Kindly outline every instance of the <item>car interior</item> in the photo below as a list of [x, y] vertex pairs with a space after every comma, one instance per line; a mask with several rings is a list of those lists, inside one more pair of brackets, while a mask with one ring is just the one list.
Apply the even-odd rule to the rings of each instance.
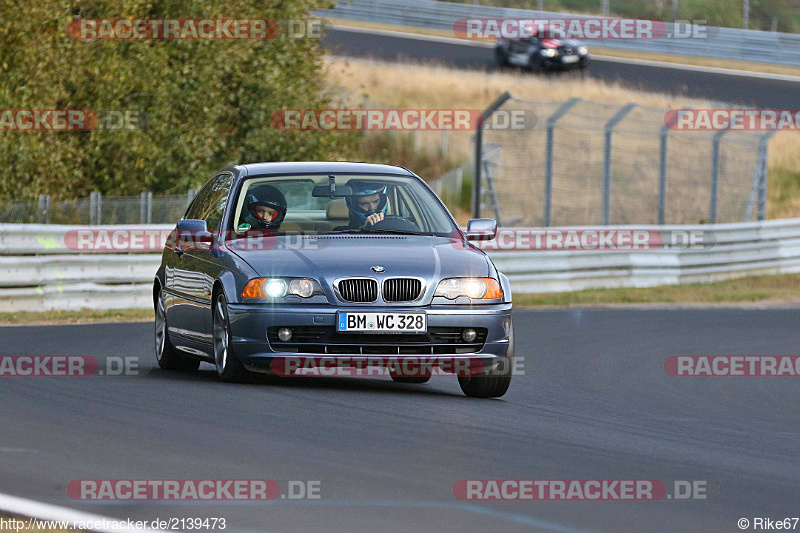
[[[288, 206], [287, 213], [280, 229], [281, 233], [328, 233], [337, 227], [349, 225], [349, 211], [344, 198], [312, 198], [311, 191], [315, 183], [310, 180], [283, 182], [271, 179], [249, 181], [248, 190], [266, 182], [281, 190], [286, 197]], [[389, 185], [387, 192], [388, 200], [386, 214], [403, 217], [415, 223], [421, 219], [424, 232], [425, 220], [412, 194], [401, 185]], [[245, 190], [237, 200], [234, 230], [242, 224], [246, 216], [244, 205]]]

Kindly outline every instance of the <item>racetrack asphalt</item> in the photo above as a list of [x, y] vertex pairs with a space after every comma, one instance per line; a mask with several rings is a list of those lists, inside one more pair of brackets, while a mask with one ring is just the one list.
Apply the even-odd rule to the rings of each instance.
[[[715, 69], [695, 68], [689, 69], [669, 68], [665, 65], [639, 64], [610, 58], [604, 59], [594, 58], [586, 75], [602, 81], [619, 83], [626, 87], [650, 92], [706, 99], [716, 102], [726, 102], [747, 106], [776, 109], [796, 109], [800, 104], [800, 82], [778, 76], [761, 76], [757, 73], [742, 75], [720, 72]], [[351, 31], [338, 27], [326, 31], [322, 41], [325, 48], [335, 55], [396, 61], [431, 61], [460, 68], [495, 70], [494, 51], [489, 47], [475, 46], [470, 42], [461, 43], [436, 40], [411, 34], [401, 37], [395, 35], [361, 30]], [[552, 77], [581, 76], [578, 72], [557, 73], [537, 74]], [[558, 99], [558, 94], [541, 96], [548, 100]]]
[[[229, 531], [665, 531], [738, 531], [737, 519], [797, 517], [800, 510], [800, 377], [670, 377], [662, 366], [670, 355], [798, 355], [800, 309], [516, 310], [517, 353], [526, 375], [514, 377], [509, 393], [497, 400], [464, 398], [454, 377], [435, 377], [426, 385], [397, 384], [386, 378], [301, 378], [236, 385], [218, 382], [210, 365], [188, 374], [159, 370], [152, 354], [152, 323], [0, 327], [0, 355], [90, 355], [104, 367], [109, 357], [134, 357], [140, 366], [137, 376], [47, 377], [0, 377], [0, 492], [117, 518], [226, 517]], [[321, 500], [276, 500], [268, 503], [80, 502], [67, 496], [66, 484], [77, 479], [275, 479], [284, 490], [288, 480], [319, 480], [323, 491]], [[453, 484], [460, 479], [655, 479], [665, 481], [669, 493], [675, 480], [706, 481], [707, 500], [627, 502], [620, 501], [466, 502], [454, 498]]]

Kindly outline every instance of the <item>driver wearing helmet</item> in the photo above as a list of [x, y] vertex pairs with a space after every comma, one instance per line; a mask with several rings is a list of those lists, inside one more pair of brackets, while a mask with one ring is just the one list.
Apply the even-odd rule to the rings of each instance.
[[287, 204], [284, 194], [274, 186], [263, 184], [248, 190], [244, 204], [246, 211], [243, 224], [239, 224], [239, 231], [245, 231], [252, 229], [277, 231], [282, 223], [287, 211]]
[[386, 193], [387, 189], [385, 185], [358, 181], [352, 181], [348, 183], [352, 189], [352, 195], [345, 198], [349, 211], [350, 220], [349, 227], [355, 229], [373, 226], [384, 219], [387, 210], [388, 198]]

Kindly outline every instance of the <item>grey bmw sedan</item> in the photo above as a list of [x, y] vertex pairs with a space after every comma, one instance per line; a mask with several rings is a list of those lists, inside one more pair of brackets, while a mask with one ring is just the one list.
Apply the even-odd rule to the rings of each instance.
[[155, 315], [155, 355], [161, 369], [196, 370], [202, 360], [214, 364], [221, 380], [241, 383], [253, 372], [292, 376], [387, 375], [396, 381], [422, 384], [434, 376], [455, 375], [465, 395], [476, 397], [499, 397], [506, 393], [512, 377], [514, 347], [510, 282], [483, 252], [469, 241], [494, 239], [497, 229], [493, 219], [472, 219], [464, 233], [442, 202], [420, 177], [402, 167], [348, 162], [298, 162], [238, 165], [219, 171], [198, 193], [168, 239], [153, 284]]

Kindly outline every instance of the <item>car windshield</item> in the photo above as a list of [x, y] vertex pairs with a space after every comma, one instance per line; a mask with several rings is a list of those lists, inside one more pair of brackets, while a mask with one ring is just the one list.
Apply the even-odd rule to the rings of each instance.
[[[259, 221], [254, 219], [254, 203], [265, 199], [256, 197], [271, 189], [266, 184], [280, 191], [286, 202], [286, 213], [279, 229], [269, 228], [277, 234], [316, 234], [373, 233], [434, 235], [446, 237], [458, 230], [449, 214], [432, 192], [415, 177], [390, 175], [334, 175], [325, 174], [259, 177], [247, 178], [235, 203], [231, 227], [234, 236], [245, 236], [260, 228]], [[333, 182], [334, 196], [329, 194]]]

